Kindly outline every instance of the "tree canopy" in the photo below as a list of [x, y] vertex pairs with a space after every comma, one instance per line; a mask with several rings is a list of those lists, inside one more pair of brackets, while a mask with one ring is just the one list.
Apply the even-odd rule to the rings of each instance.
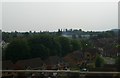
[[97, 56], [95, 62], [95, 66], [98, 67], [102, 67], [104, 64], [104, 59], [99, 56]]
[[9, 59], [13, 61], [14, 62], [18, 61], [17, 60], [29, 58], [30, 56], [29, 50], [30, 51], [27, 41], [28, 40], [22, 39], [14, 39], [8, 46], [5, 51], [5, 55], [6, 59]]

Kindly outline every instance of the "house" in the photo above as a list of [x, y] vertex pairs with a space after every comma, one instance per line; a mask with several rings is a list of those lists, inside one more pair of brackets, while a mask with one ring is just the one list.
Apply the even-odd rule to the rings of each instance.
[[31, 59], [21, 60], [17, 61], [15, 65], [18, 66], [19, 66], [25, 69], [41, 69], [41, 68], [43, 64], [43, 60], [42, 62], [41, 58], [33, 58]]
[[58, 69], [58, 67], [62, 65], [63, 61], [60, 57], [56, 56], [49, 56], [51, 57], [47, 57], [49, 58], [45, 60], [44, 63], [46, 65], [46, 69]]
[[2, 70], [13, 70], [14, 69], [14, 65], [11, 60], [5, 60], [7, 61], [2, 61]]
[[[14, 64], [11, 62], [13, 61], [7, 60], [6, 61], [2, 61], [2, 70], [14, 70]], [[12, 76], [10, 77], [15, 76], [18, 74], [14, 72], [2, 72], [2, 77], [7, 77], [10, 76], [8, 77]]]
[[63, 58], [65, 62], [69, 64], [70, 65], [78, 65], [76, 64], [81, 63], [84, 57], [83, 53], [80, 51], [75, 51], [71, 53], [70, 53]]
[[64, 57], [64, 61], [68, 63], [70, 66], [74, 66], [79, 65], [79, 66], [84, 65], [84, 66], [89, 65], [93, 65], [93, 63], [96, 57], [97, 53], [99, 53], [98, 49], [94, 48], [89, 48], [84, 51], [86, 52], [77, 51], [73, 51], [75, 52], [70, 53]]
[[[28, 69], [29, 70], [40, 69], [41, 66], [42, 68], [43, 63], [41, 59], [39, 58], [34, 58], [32, 59], [20, 60], [14, 64], [9, 60], [5, 61], [2, 61], [2, 70], [23, 70]], [[9, 76], [13, 77], [11, 76], [16, 76], [19, 74], [15, 72], [2, 72], [2, 77], [9, 77], [7, 76], [11, 77]]]
[[115, 46], [118, 44], [118, 39], [116, 38], [102, 38], [100, 39], [95, 39], [97, 40], [93, 41], [93, 44], [97, 47], [98, 47], [99, 50], [101, 50], [101, 54], [100, 52], [101, 56], [110, 57], [114, 57], [118, 55], [119, 54], [118, 50], [119, 51], [118, 49], [120, 49]]

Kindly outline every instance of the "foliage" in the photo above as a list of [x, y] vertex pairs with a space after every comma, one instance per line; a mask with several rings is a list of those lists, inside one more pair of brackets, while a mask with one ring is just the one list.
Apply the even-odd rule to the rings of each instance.
[[119, 55], [116, 59], [115, 63], [117, 67], [117, 70], [120, 71], [120, 57]]
[[[2, 32], [3, 36], [3, 40], [6, 40], [4, 41], [10, 43], [7, 47], [6, 49], [5, 47], [5, 53], [6, 59], [17, 60], [28, 58], [41, 57], [39, 58], [45, 59], [50, 56], [54, 56], [55, 55], [63, 57], [64, 56], [70, 53], [71, 52], [78, 50], [82, 50], [80, 51], [85, 52], [86, 50], [90, 50], [90, 48], [94, 48], [94, 46], [92, 42], [91, 43], [89, 39], [71, 39], [64, 37], [61, 36], [62, 32], [61, 28], [60, 30], [59, 28], [58, 32], [54, 33], [49, 32], [45, 33], [47, 32], [36, 32], [32, 33], [30, 30], [30, 32], [26, 32], [22, 33], [15, 31], [17, 32], [12, 32], [10, 33], [6, 32]], [[101, 33], [102, 37], [105, 37], [105, 34], [109, 36], [109, 37], [112, 35], [109, 35], [114, 33], [112, 32], [103, 32]], [[93, 51], [97, 51], [92, 49], [91, 49]]]
[[29, 42], [30, 47], [31, 49], [31, 53], [33, 57], [42, 57], [43, 59], [47, 57], [48, 56], [52, 55], [56, 55], [59, 54], [60, 50], [60, 45], [58, 43], [52, 36], [48, 35], [37, 35], [39, 36], [34, 36], [28, 40]]
[[5, 53], [6, 59], [17, 60], [28, 58], [32, 58], [39, 57], [42, 59], [47, 59], [47, 57], [51, 56], [55, 56], [55, 55], [63, 57], [64, 56], [71, 52], [78, 50], [80, 50], [84, 51], [88, 48], [93, 47], [89, 41], [87, 40], [80, 40], [80, 41], [76, 39], [70, 39], [65, 37], [54, 35], [43, 33], [44, 34], [39, 34], [29, 35], [32, 33], [26, 33], [28, 32], [24, 33], [25, 35], [25, 37], [18, 37], [14, 39], [13, 40], [8, 46], [5, 50]]
[[71, 40], [72, 50], [73, 51], [80, 50], [81, 49], [80, 42], [77, 40]]
[[11, 60], [14, 62], [18, 61], [17, 60], [29, 58], [30, 57], [29, 48], [27, 41], [28, 40], [22, 39], [14, 39], [8, 46], [5, 51], [5, 55], [6, 59]]
[[80, 40], [80, 43], [81, 49], [83, 52], [87, 49], [89, 48], [93, 48], [92, 42], [91, 44], [88, 40]]
[[104, 59], [102, 57], [98, 56], [97, 55], [95, 62], [95, 67], [102, 67], [104, 64]]
[[58, 37], [57, 39], [59, 43], [61, 46], [61, 51], [60, 56], [64, 56], [71, 51], [71, 47], [70, 40], [68, 38], [64, 37]]
[[98, 38], [111, 38], [115, 36], [116, 36], [114, 32], [112, 31], [105, 31], [107, 32], [102, 32], [98, 34]]

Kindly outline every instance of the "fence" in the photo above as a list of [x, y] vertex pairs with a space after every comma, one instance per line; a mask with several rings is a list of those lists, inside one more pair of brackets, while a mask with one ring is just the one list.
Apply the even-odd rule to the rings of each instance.
[[1, 78], [9, 77], [10, 78], [10, 77], [13, 78], [20, 78], [18, 77], [23, 78], [74, 78], [72, 77], [77, 78], [97, 78], [95, 77], [100, 78], [108, 77], [111, 78], [120, 78], [120, 72], [93, 72], [89, 71], [91, 72], [87, 71], [83, 71], [73, 70], [75, 71], [69, 70], [1, 70], [2, 74]]

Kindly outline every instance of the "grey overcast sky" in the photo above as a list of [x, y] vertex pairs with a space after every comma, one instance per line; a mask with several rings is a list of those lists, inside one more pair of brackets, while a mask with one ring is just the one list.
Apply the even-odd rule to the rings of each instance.
[[55, 31], [60, 28], [61, 29], [71, 29], [69, 28], [77, 29], [81, 29], [91, 31], [89, 30], [97, 31], [113, 29], [118, 28], [118, 3], [116, 2], [3, 2], [2, 5], [2, 30], [5, 31], [31, 31], [41, 31], [39, 30], [46, 31]]

